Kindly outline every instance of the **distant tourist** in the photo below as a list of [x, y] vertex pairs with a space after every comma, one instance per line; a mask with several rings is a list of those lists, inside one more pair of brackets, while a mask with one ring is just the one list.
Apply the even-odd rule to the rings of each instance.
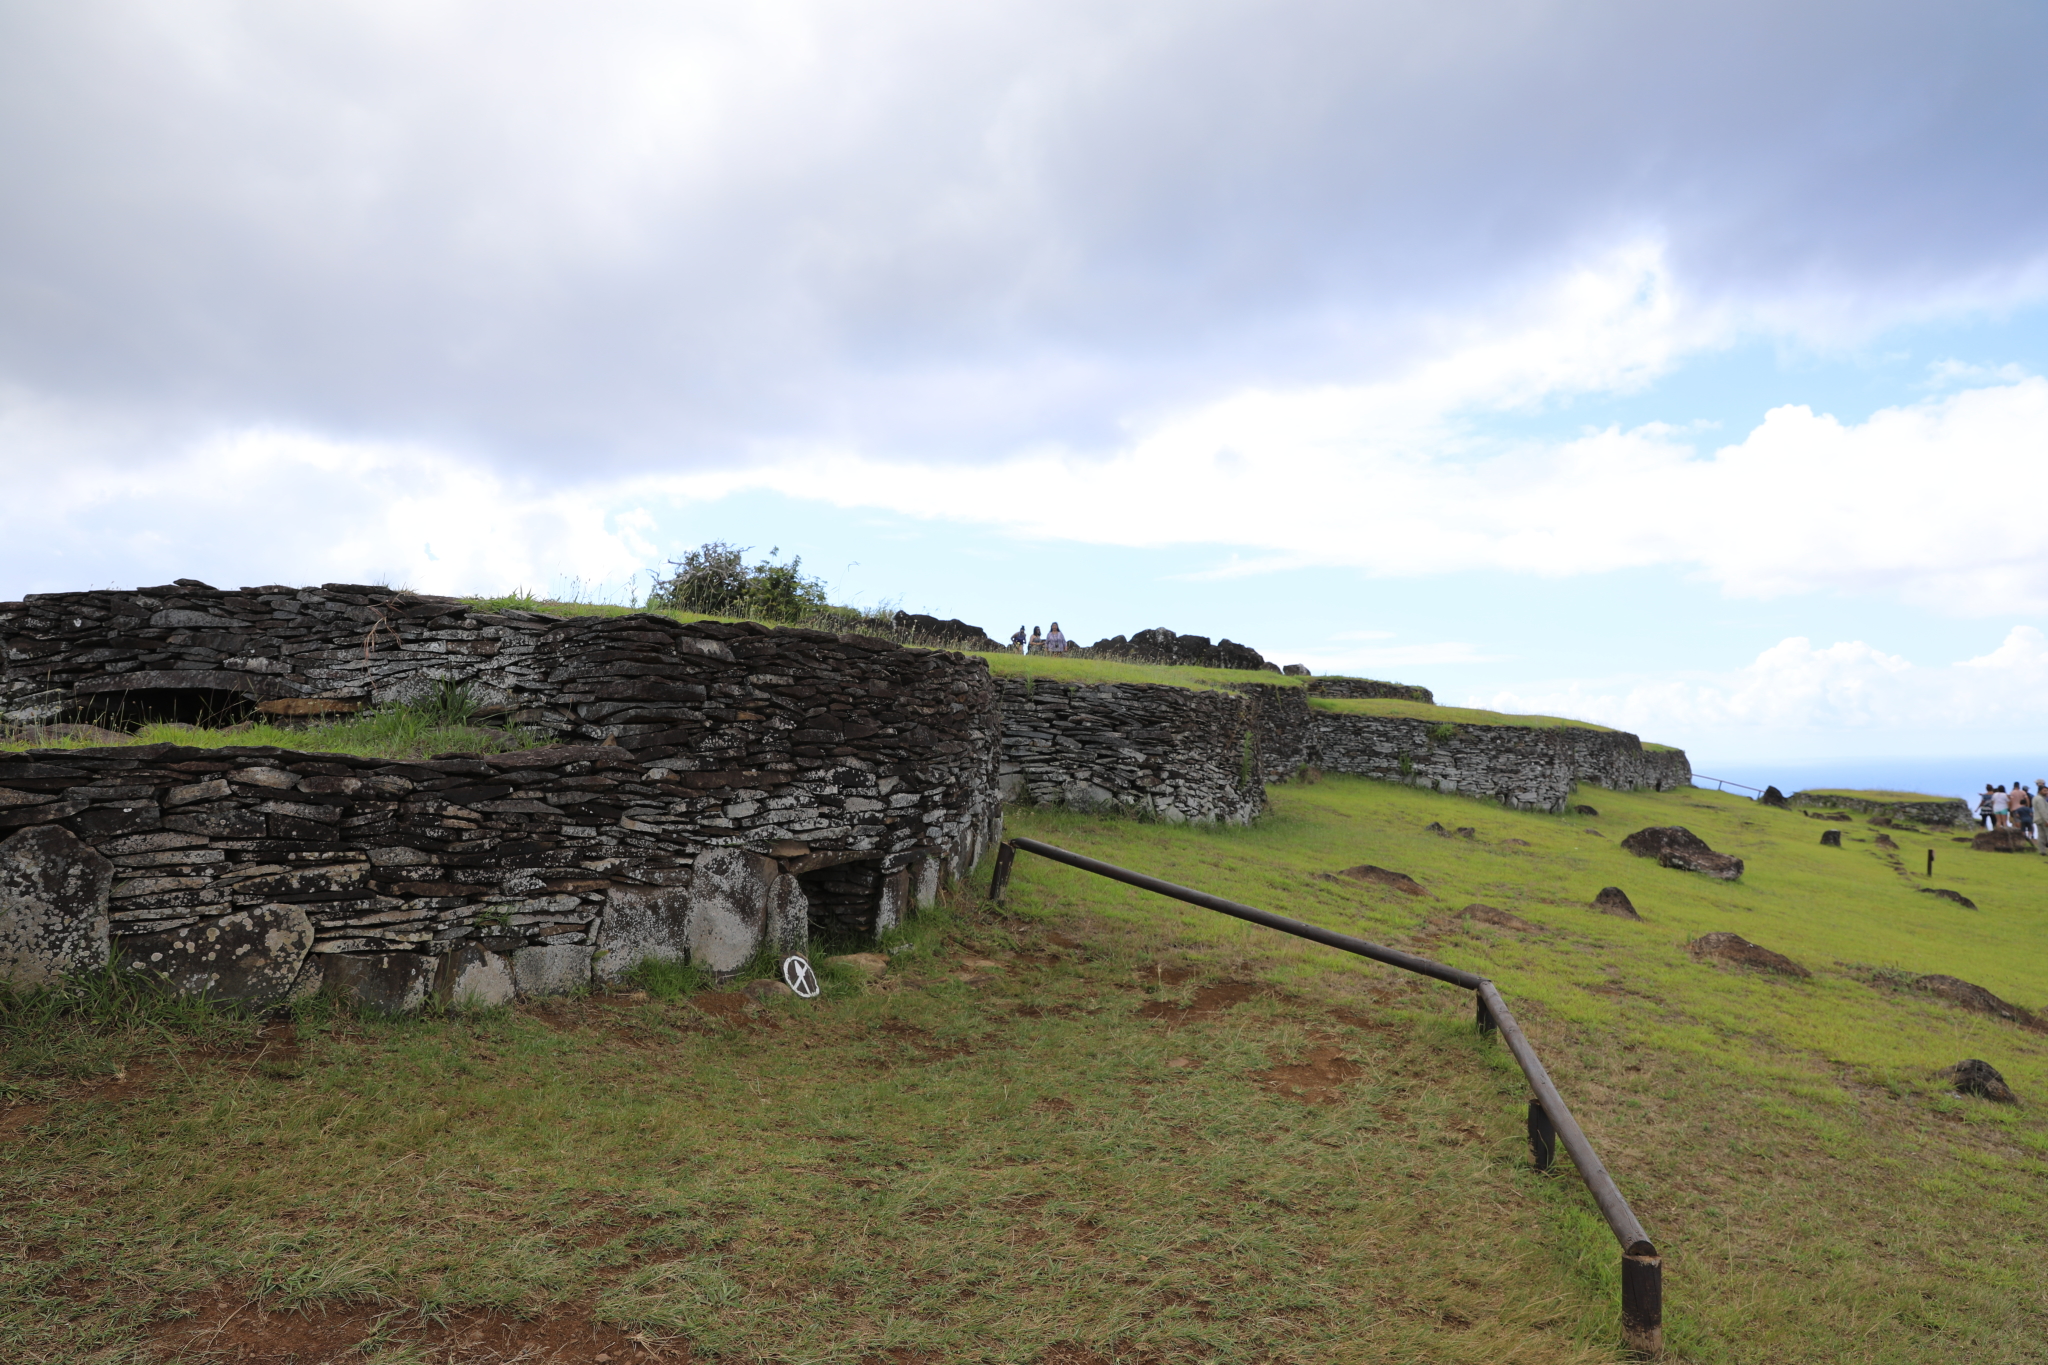
[[1011, 637], [1009, 642], [1013, 649], [1021, 653], [1025, 651], [1027, 641], [1026, 628], [1021, 624], [1016, 633]]
[[1993, 828], [2001, 829], [2009, 827], [2010, 799], [2006, 789], [2002, 784], [1993, 789], [1992, 804]]
[[1987, 783], [1983, 794], [1978, 801], [1977, 813], [1984, 826], [1988, 830], [1994, 827], [1993, 813], [1993, 803], [1994, 791], [1992, 784]]
[[1054, 621], [1051, 625], [1050, 630], [1045, 639], [1047, 649], [1053, 653], [1063, 653], [1067, 645], [1067, 641], [1060, 628], [1058, 622]]
[[1031, 629], [1031, 634], [1027, 652], [1034, 654], [1043, 652], [1044, 643], [1040, 628], [1035, 626]]
[[2013, 823], [2019, 829], [2031, 840], [2034, 836], [2035, 819], [2031, 797], [2023, 782], [2015, 782], [2012, 789], [2011, 800]]

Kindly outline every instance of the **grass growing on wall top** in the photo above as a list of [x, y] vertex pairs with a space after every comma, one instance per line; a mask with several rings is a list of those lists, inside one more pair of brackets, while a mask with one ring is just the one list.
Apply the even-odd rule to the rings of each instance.
[[486, 754], [529, 748], [553, 741], [526, 731], [452, 722], [430, 708], [396, 706], [379, 709], [356, 718], [304, 726], [283, 727], [264, 723], [214, 728], [174, 724], [147, 724], [118, 740], [87, 738], [42, 738], [29, 730], [12, 737], [0, 736], [0, 751], [60, 750], [167, 744], [199, 748], [238, 746], [271, 747], [310, 753], [330, 753], [404, 760], [451, 753]]
[[1843, 797], [1879, 802], [1940, 802], [1957, 800], [1956, 796], [1943, 796], [1899, 791], [1815, 788], [1801, 790], [1803, 795]]
[[[73, 1071], [50, 1072], [49, 1020], [4, 1037], [9, 1073], [42, 1068], [31, 1101], [0, 1113], [0, 1358], [140, 1363], [146, 1343], [196, 1342], [225, 1354], [285, 1325], [326, 1334], [304, 1357], [419, 1359], [492, 1311], [535, 1338], [561, 1325], [642, 1336], [614, 1361], [687, 1346], [701, 1359], [792, 1360], [1583, 1362], [1618, 1360], [1617, 1249], [1575, 1176], [1531, 1174], [1522, 1133], [1524, 1083], [1502, 1047], [1473, 1034], [1470, 995], [1021, 854], [1001, 913], [968, 897], [909, 925], [882, 980], [819, 1004], [736, 1012], [730, 997], [598, 998], [456, 1018], [380, 1021], [308, 1012], [292, 1032], [245, 1022], [242, 1036], [101, 1025]], [[1810, 820], [1716, 793], [1580, 793], [1599, 817], [1550, 816], [1356, 778], [1274, 788], [1271, 814], [1250, 828], [1188, 828], [1013, 807], [1009, 830], [1494, 976], [1664, 1256], [1672, 1358], [1722, 1362], [2040, 1361], [2048, 1327], [2039, 1249], [2048, 1242], [2048, 1038], [1899, 988], [1910, 974], [1950, 972], [2027, 1006], [2043, 1005], [2042, 860], [1896, 832], [1902, 864], [1858, 821], [1829, 849]], [[1749, 863], [1735, 884], [1665, 869], [1615, 847], [1633, 828], [1673, 823]], [[1724, 928], [1790, 955], [1817, 974], [1796, 982], [1693, 962], [1683, 943]], [[1932, 1072], [1967, 1055], [1991, 1060], [2029, 1103], [2016, 1110], [1953, 1096]], [[1321, 875], [1367, 861], [1415, 876], [1427, 895]], [[1596, 915], [1587, 902], [1609, 883], [1628, 890], [1645, 922]], [[1528, 934], [1458, 919], [1479, 900], [1540, 926]], [[1963, 890], [1979, 910], [1917, 893], [1928, 884]], [[1428, 823], [1477, 827], [1471, 841], [1428, 833]]]
[[987, 661], [993, 675], [1006, 677], [1037, 678], [1080, 683], [1149, 683], [1208, 690], [1223, 689], [1249, 683], [1267, 683], [1282, 686], [1299, 686], [1308, 680], [1260, 670], [1240, 670], [1204, 667], [1151, 665], [1080, 658], [1049, 654], [1029, 655], [1001, 652], [973, 654]]
[[1388, 716], [1460, 724], [1511, 726], [1523, 728], [1547, 728], [1566, 727], [1605, 731], [1611, 728], [1584, 721], [1550, 716], [1503, 713], [1474, 708], [1452, 707], [1395, 699], [1341, 699], [1310, 697], [1309, 704], [1312, 708], [1335, 713]]

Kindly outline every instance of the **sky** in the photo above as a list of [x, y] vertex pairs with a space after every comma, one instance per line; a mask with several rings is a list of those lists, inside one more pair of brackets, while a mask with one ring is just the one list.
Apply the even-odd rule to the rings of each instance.
[[1278, 662], [1427, 684], [1443, 702], [1583, 717], [1684, 746], [1704, 773], [1854, 772], [2048, 763], [2048, 88], [2048, 9], [2029, 3], [1325, 3], [1290, 0], [639, 3], [0, 1], [0, 596], [198, 578], [218, 585], [382, 581], [423, 591], [636, 598], [670, 558], [714, 538], [802, 559], [839, 601], [959, 616], [996, 634], [1055, 620], [1080, 641], [1157, 626], [1247, 642]]

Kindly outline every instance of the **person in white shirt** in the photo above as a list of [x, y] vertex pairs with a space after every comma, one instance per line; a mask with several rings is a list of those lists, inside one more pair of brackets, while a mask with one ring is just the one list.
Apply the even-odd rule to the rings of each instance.
[[1051, 623], [1050, 630], [1045, 638], [1045, 645], [1048, 651], [1054, 653], [1064, 653], [1067, 643], [1066, 638], [1063, 634], [1057, 621]]
[[2009, 797], [2004, 786], [1997, 786], [1992, 794], [1992, 805], [1993, 827], [2001, 829], [2009, 827]]

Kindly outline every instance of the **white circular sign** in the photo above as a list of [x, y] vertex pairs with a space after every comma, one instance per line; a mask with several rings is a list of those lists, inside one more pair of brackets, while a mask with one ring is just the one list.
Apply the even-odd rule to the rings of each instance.
[[792, 955], [783, 960], [781, 970], [784, 981], [798, 997], [806, 999], [816, 998], [820, 993], [820, 985], [811, 966], [802, 955]]

